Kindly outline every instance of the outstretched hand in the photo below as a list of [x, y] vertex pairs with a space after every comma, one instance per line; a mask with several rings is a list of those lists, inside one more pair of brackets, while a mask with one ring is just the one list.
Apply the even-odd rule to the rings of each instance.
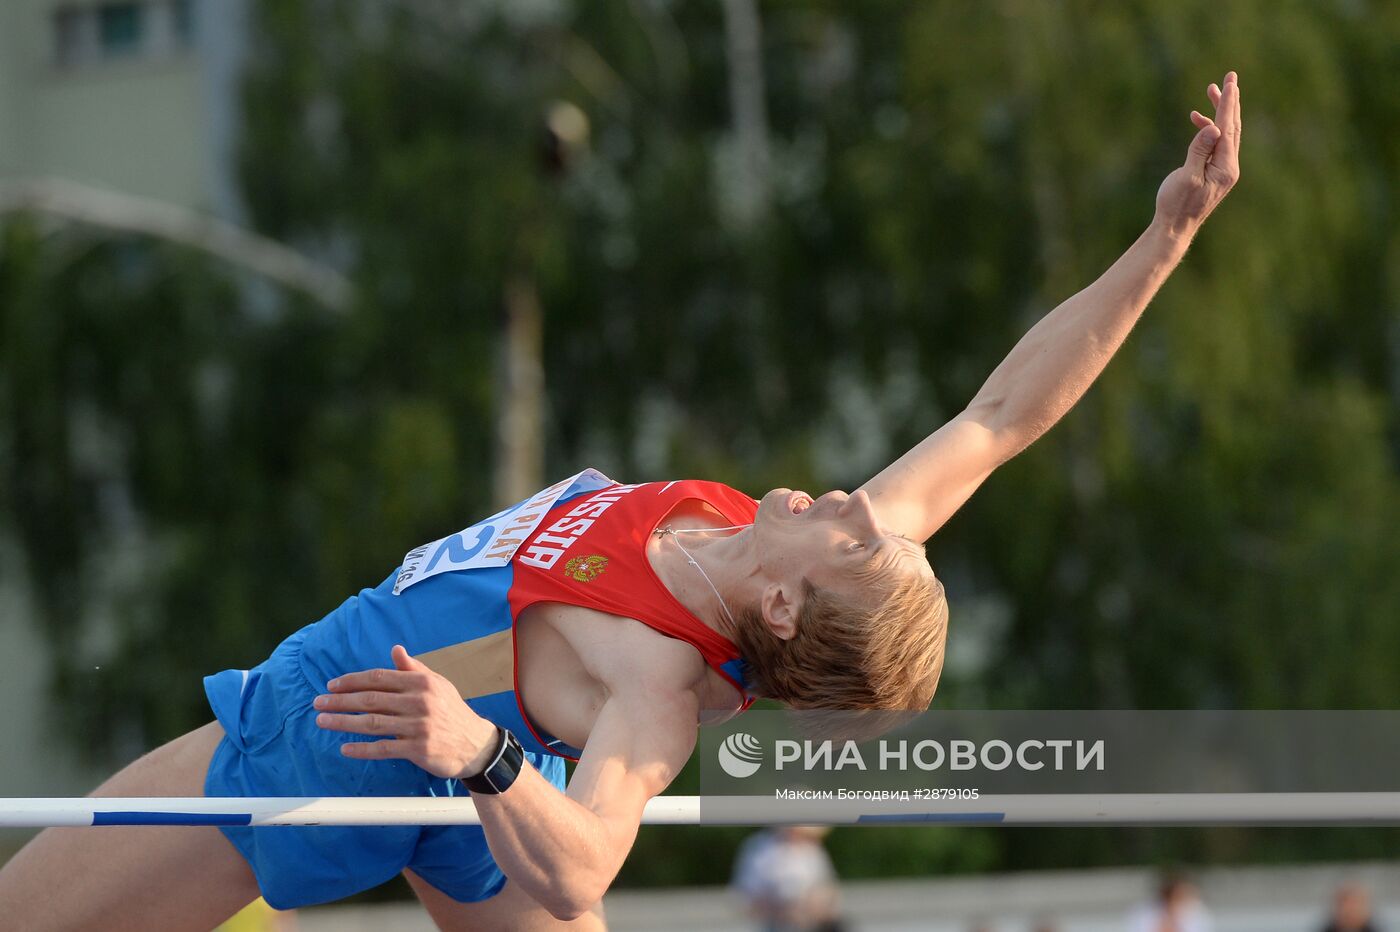
[[1159, 190], [1156, 203], [1156, 221], [1176, 234], [1191, 236], [1240, 178], [1238, 157], [1242, 130], [1238, 76], [1232, 71], [1225, 76], [1223, 87], [1212, 83], [1206, 91], [1215, 111], [1214, 120], [1194, 110], [1190, 117], [1199, 130], [1190, 145], [1185, 163], [1166, 178]]
[[451, 682], [408, 654], [405, 648], [396, 644], [391, 652], [394, 669], [375, 669], [343, 675], [328, 682], [328, 693], [316, 697], [313, 704], [319, 712], [315, 723], [325, 730], [384, 737], [381, 741], [344, 743], [340, 750], [344, 756], [364, 760], [405, 759], [441, 778], [460, 778], [478, 773], [487, 765], [496, 745], [496, 728], [471, 710]]

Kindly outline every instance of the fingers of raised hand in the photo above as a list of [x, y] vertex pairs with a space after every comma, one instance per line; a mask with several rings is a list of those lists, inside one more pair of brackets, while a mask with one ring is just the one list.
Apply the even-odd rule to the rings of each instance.
[[1233, 71], [1227, 74], [1217, 110], [1217, 122], [1222, 132], [1222, 140], [1216, 151], [1215, 164], [1224, 173], [1226, 182], [1232, 184], [1239, 176], [1238, 151], [1242, 128], [1240, 116], [1240, 96], [1237, 75]]
[[1233, 91], [1232, 100], [1232, 122], [1228, 130], [1238, 140], [1242, 133], [1242, 117], [1241, 92], [1237, 76], [1232, 71], [1231, 82]]
[[1193, 110], [1190, 115], [1191, 120], [1199, 130], [1214, 123], [1210, 118], [1205, 116], [1198, 111]]

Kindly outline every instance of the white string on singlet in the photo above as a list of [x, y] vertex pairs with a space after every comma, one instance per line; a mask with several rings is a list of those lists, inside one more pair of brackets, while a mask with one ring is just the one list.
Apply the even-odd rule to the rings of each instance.
[[718, 528], [701, 528], [677, 530], [669, 527], [657, 529], [655, 533], [659, 536], [671, 535], [677, 546], [685, 556], [689, 564], [695, 567], [715, 595], [731, 625], [737, 629], [737, 624], [733, 616], [718, 589], [710, 579], [705, 571], [684, 546], [680, 542], [678, 535], [686, 533], [709, 533], [723, 531], [744, 529], [752, 525], [736, 525]]

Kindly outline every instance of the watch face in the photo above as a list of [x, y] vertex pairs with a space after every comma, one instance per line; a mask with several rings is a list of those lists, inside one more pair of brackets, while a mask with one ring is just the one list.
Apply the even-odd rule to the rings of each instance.
[[506, 744], [509, 752], [513, 755], [517, 762], [523, 760], [524, 754], [523, 747], [519, 741], [513, 733], [506, 729], [505, 734]]
[[498, 780], [493, 773], [493, 780], [496, 784], [499, 792], [504, 792], [515, 780], [523, 768], [524, 760], [524, 754], [523, 747], [515, 736], [508, 729], [504, 729], [505, 747], [497, 766], [501, 773]]

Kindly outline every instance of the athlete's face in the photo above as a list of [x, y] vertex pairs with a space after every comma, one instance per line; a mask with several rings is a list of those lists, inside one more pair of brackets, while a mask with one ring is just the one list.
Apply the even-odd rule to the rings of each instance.
[[779, 636], [791, 637], [788, 629], [800, 607], [804, 579], [816, 587], [855, 591], [861, 574], [875, 564], [898, 563], [900, 571], [932, 573], [918, 545], [884, 528], [864, 491], [849, 494], [835, 490], [815, 499], [803, 491], [776, 488], [761, 499], [754, 523], [758, 568], [768, 586], [763, 613]]

